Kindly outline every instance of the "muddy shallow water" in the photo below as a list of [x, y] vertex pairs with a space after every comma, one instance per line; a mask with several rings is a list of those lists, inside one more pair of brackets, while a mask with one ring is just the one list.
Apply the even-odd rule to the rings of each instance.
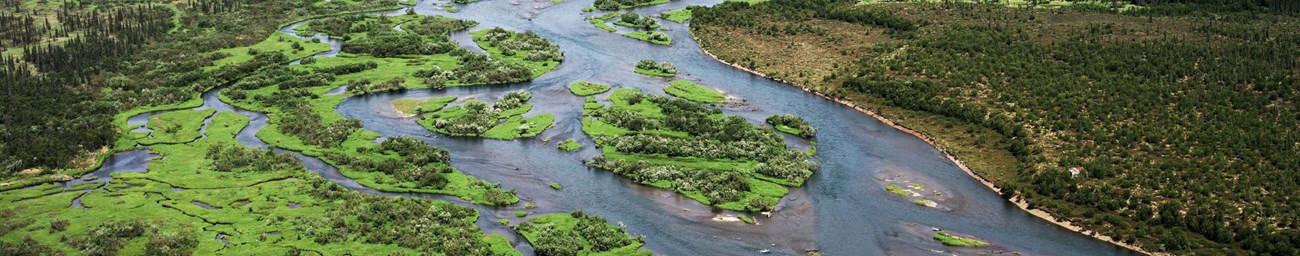
[[[448, 13], [435, 6], [438, 2], [425, 0], [413, 7], [419, 13], [480, 21], [471, 31], [498, 26], [513, 30], [531, 30], [559, 45], [567, 58], [557, 69], [527, 83], [374, 94], [347, 98], [335, 110], [346, 117], [363, 120], [364, 128], [388, 136], [415, 136], [452, 152], [452, 165], [467, 174], [517, 190], [521, 200], [537, 204], [537, 209], [526, 209], [533, 215], [581, 209], [624, 225], [632, 233], [646, 235], [647, 248], [664, 255], [746, 255], [768, 250], [775, 254], [802, 254], [811, 248], [833, 255], [938, 254], [952, 253], [969, 254], [1015, 251], [1031, 255], [1126, 255], [1135, 253], [1057, 226], [1021, 210], [968, 176], [928, 144], [855, 110], [798, 89], [730, 67], [706, 56], [689, 36], [686, 25], [660, 20], [674, 41], [671, 46], [654, 45], [596, 29], [583, 19], [582, 9], [591, 1], [568, 1], [555, 5], [549, 1], [489, 0], [457, 7], [460, 13]], [[789, 113], [801, 116], [819, 129], [815, 159], [823, 166], [802, 188], [792, 188], [770, 217], [758, 216], [759, 225], [717, 220], [737, 213], [716, 210], [670, 191], [637, 184], [609, 172], [586, 167], [582, 161], [599, 154], [580, 127], [583, 98], [571, 95], [565, 86], [583, 80], [660, 94], [671, 79], [642, 76], [631, 71], [641, 58], [673, 62], [681, 73], [674, 79], [685, 79], [718, 89], [745, 100], [747, 104], [722, 108], [727, 114], [742, 116], [759, 125], [769, 115]], [[391, 108], [391, 100], [452, 95], [490, 101], [519, 88], [532, 92], [534, 109], [527, 116], [554, 112], [556, 125], [535, 138], [506, 141], [445, 136], [428, 131], [415, 123], [416, 117], [404, 117]], [[511, 214], [523, 209], [523, 203], [501, 208], [472, 205], [447, 196], [385, 193], [360, 186], [320, 160], [299, 154], [299, 159], [311, 170], [345, 187], [367, 193], [442, 199], [478, 209], [482, 216], [478, 223], [486, 232], [505, 235], [526, 255], [533, 251], [521, 237], [495, 222], [503, 218], [520, 221]], [[943, 191], [943, 210], [925, 207], [893, 195], [882, 188], [890, 177], [905, 177]], [[267, 145], [253, 135], [268, 122], [264, 114], [234, 108], [217, 100], [216, 90], [203, 94], [204, 107], [247, 115], [252, 121], [236, 138], [246, 145], [263, 148]], [[983, 249], [946, 248], [927, 237], [932, 227], [973, 236], [994, 245]], [[633, 9], [637, 14], [650, 15], [691, 5], [713, 5], [722, 0], [684, 1]], [[95, 174], [143, 170], [143, 164], [107, 164]], [[570, 137], [585, 146], [573, 153], [556, 149], [556, 144]], [[464, 31], [451, 36], [458, 44], [480, 53]], [[317, 34], [335, 49], [318, 57], [336, 55], [339, 43]], [[147, 159], [141, 151], [118, 153], [129, 159]], [[793, 147], [808, 147], [809, 141], [788, 137]], [[554, 181], [565, 187], [558, 191], [547, 186]], [[294, 24], [280, 30], [291, 35]]]

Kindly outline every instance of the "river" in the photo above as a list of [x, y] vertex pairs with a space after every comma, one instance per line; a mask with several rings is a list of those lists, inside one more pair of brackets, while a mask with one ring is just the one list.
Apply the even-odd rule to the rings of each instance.
[[[559, 45], [567, 58], [558, 68], [527, 83], [385, 93], [348, 97], [335, 110], [345, 117], [361, 119], [365, 128], [387, 136], [414, 136], [452, 152], [452, 165], [464, 173], [517, 190], [521, 199], [537, 203], [533, 214], [581, 210], [623, 225], [632, 233], [646, 235], [646, 248], [665, 255], [750, 255], [764, 251], [784, 255], [803, 254], [811, 248], [832, 255], [859, 255], [1022, 252], [1031, 255], [1128, 255], [1136, 253], [1068, 230], [1026, 213], [970, 177], [935, 148], [918, 139], [851, 108], [787, 85], [733, 68], [706, 56], [689, 35], [686, 25], [660, 20], [674, 41], [671, 46], [654, 45], [597, 29], [588, 24], [581, 9], [592, 2], [579, 1], [554, 4], [550, 1], [488, 0], [457, 7], [460, 13], [446, 13], [433, 1], [425, 0], [412, 7], [419, 13], [480, 21], [471, 31], [498, 26], [517, 31], [531, 30]], [[673, 192], [637, 184], [609, 172], [586, 167], [582, 161], [600, 154], [581, 130], [582, 98], [568, 93], [567, 84], [583, 80], [660, 94], [671, 79], [642, 76], [631, 71], [641, 58], [675, 63], [680, 78], [721, 89], [747, 103], [723, 107], [726, 114], [742, 116], [759, 125], [769, 115], [787, 113], [802, 116], [818, 129], [814, 159], [823, 165], [802, 188], [793, 188], [769, 217], [757, 217], [758, 225], [713, 220], [716, 216], [736, 214], [711, 208]], [[532, 91], [533, 114], [555, 113], [555, 126], [536, 138], [509, 141], [442, 136], [415, 124], [416, 117], [403, 117], [394, 111], [389, 102], [401, 98], [424, 98], [451, 95], [492, 101], [511, 89]], [[446, 200], [478, 209], [482, 216], [478, 223], [486, 232], [506, 235], [524, 253], [532, 252], [526, 240], [494, 222], [524, 208], [522, 203], [506, 207], [483, 207], [444, 196], [383, 193], [358, 185], [318, 159], [297, 154], [308, 169], [346, 187], [363, 192], [394, 196], [418, 196]], [[901, 179], [925, 183], [928, 190], [943, 192], [942, 209], [924, 207], [883, 190], [884, 180]], [[252, 122], [236, 138], [246, 145], [265, 148], [266, 144], [253, 135], [268, 122], [264, 114], [233, 108], [216, 98], [219, 88], [203, 94], [204, 107], [246, 115]], [[984, 248], [944, 247], [926, 235], [932, 227], [972, 235], [993, 244]], [[713, 5], [721, 0], [681, 1], [630, 10], [648, 16], [690, 5]], [[143, 168], [141, 151], [114, 154], [131, 159], [130, 164], [106, 164], [96, 175]], [[573, 153], [556, 150], [556, 143], [570, 137], [587, 146]], [[466, 32], [454, 32], [450, 38], [478, 53]], [[333, 47], [319, 58], [338, 53], [339, 42], [317, 34]], [[806, 147], [810, 142], [791, 137], [787, 140], [798, 147]], [[563, 191], [549, 188], [551, 181], [564, 185]], [[293, 24], [280, 30], [291, 35]], [[393, 16], [405, 12], [400, 10], [385, 13]]]

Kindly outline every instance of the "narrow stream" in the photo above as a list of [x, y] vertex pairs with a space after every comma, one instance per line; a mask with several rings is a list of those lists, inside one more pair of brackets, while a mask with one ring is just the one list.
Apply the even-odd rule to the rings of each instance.
[[[861, 255], [1020, 252], [1032, 255], [1127, 255], [1135, 253], [1067, 230], [1022, 211], [965, 174], [934, 148], [922, 141], [852, 109], [795, 88], [730, 67], [704, 55], [683, 25], [660, 19], [675, 42], [670, 46], [653, 45], [594, 28], [583, 17], [582, 7], [590, 6], [592, 1], [567, 1], [558, 5], [546, 0], [488, 0], [458, 7], [460, 13], [446, 13], [432, 1], [424, 0], [413, 7], [417, 13], [480, 21], [473, 31], [498, 26], [513, 30], [531, 30], [559, 45], [567, 58], [558, 68], [532, 81], [519, 84], [395, 92], [349, 97], [335, 109], [345, 117], [363, 120], [364, 128], [388, 136], [414, 136], [452, 152], [452, 165], [467, 174], [517, 190], [521, 199], [538, 204], [530, 213], [568, 212], [578, 208], [625, 225], [631, 233], [646, 235], [647, 248], [664, 255], [729, 255], [771, 253], [795, 256], [814, 249], [833, 255]], [[583, 99], [568, 93], [567, 84], [584, 80], [661, 94], [669, 79], [641, 76], [631, 70], [641, 58], [673, 62], [681, 73], [676, 77], [718, 88], [747, 101], [748, 105], [723, 108], [727, 114], [743, 116], [758, 125], [769, 115], [789, 113], [801, 116], [818, 128], [816, 158], [823, 166], [802, 188], [793, 188], [770, 217], [757, 217], [758, 225], [713, 220], [720, 214], [727, 214], [670, 191], [640, 185], [606, 171], [586, 167], [582, 161], [600, 154], [581, 130], [580, 122]], [[399, 116], [388, 102], [402, 98], [424, 98], [450, 95], [491, 100], [518, 88], [533, 92], [531, 115], [554, 112], [557, 124], [536, 138], [508, 141], [442, 136], [416, 125], [415, 118]], [[488, 233], [506, 235], [518, 249], [531, 256], [532, 249], [516, 233], [494, 222], [524, 208], [522, 203], [506, 207], [484, 207], [446, 196], [381, 192], [359, 185], [319, 159], [294, 153], [309, 170], [347, 188], [370, 194], [435, 198], [477, 209], [482, 216], [477, 223]], [[947, 210], [923, 207], [884, 191], [883, 181], [902, 178], [925, 182], [927, 186], [947, 194], [940, 202]], [[249, 118], [251, 123], [237, 134], [237, 140], [250, 147], [267, 148], [267, 144], [254, 136], [269, 121], [264, 114], [235, 108], [218, 100], [219, 88], [203, 93], [203, 107], [238, 113]], [[89, 175], [103, 178], [116, 171], [142, 171], [150, 156], [145, 149], [114, 154], [102, 168]], [[940, 246], [921, 231], [932, 227], [974, 235], [995, 246], [969, 249]], [[682, 1], [633, 9], [637, 14], [650, 15], [691, 5], [713, 5], [722, 0]], [[556, 150], [556, 143], [569, 137], [585, 145], [583, 149], [573, 153]], [[331, 45], [331, 50], [315, 57], [337, 56], [342, 42], [319, 34], [313, 36]], [[482, 53], [464, 31], [450, 35], [462, 47]], [[299, 22], [278, 30], [292, 36]], [[143, 123], [152, 112], [130, 118], [132, 122]], [[548, 186], [552, 181], [565, 186], [559, 192]], [[386, 15], [401, 15], [405, 10], [385, 11]], [[798, 147], [810, 142], [792, 138]], [[329, 92], [341, 95], [345, 87]]]

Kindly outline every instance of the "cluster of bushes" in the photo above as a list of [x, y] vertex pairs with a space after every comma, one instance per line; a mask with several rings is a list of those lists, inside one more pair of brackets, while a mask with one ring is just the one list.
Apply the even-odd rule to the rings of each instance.
[[447, 134], [458, 135], [472, 136], [480, 134], [496, 125], [499, 118], [497, 110], [490, 109], [486, 102], [478, 101], [470, 101], [459, 107], [448, 108], [442, 111], [431, 114], [427, 117], [433, 119], [433, 127], [444, 130]]
[[388, 244], [415, 249], [428, 254], [463, 255], [492, 255], [489, 246], [482, 237], [479, 227], [474, 224], [479, 214], [474, 209], [455, 205], [450, 203], [417, 198], [389, 197], [358, 193], [350, 191], [322, 179], [313, 179], [311, 194], [326, 200], [342, 199], [344, 205], [329, 208], [324, 216], [312, 216], [293, 220], [304, 236], [311, 237], [318, 244], [324, 245], [353, 241], [375, 244]]
[[436, 37], [445, 39], [444, 36], [451, 32], [463, 30], [478, 25], [478, 22], [471, 20], [456, 19], [439, 16], [425, 16], [419, 19], [402, 24], [402, 29], [419, 35]]
[[398, 77], [380, 82], [372, 82], [366, 79], [356, 80], [350, 80], [346, 89], [354, 94], [361, 95], [366, 94], [401, 90], [405, 89], [404, 83], [406, 79]]
[[516, 33], [499, 27], [495, 27], [487, 31], [484, 37], [489, 46], [499, 48], [504, 56], [514, 56], [521, 52], [528, 52], [523, 59], [531, 61], [544, 61], [548, 60], [563, 61], [563, 55], [560, 51], [558, 46], [553, 44], [547, 39], [542, 37], [531, 31], [526, 31], [522, 33]]
[[435, 66], [427, 75], [425, 82], [435, 88], [443, 87], [448, 80], [456, 80], [460, 85], [483, 84], [499, 84], [526, 81], [532, 78], [533, 73], [528, 67], [521, 64], [491, 58], [485, 55], [476, 54], [461, 50], [458, 56], [462, 65], [447, 73], [440, 68]]
[[314, 70], [319, 73], [327, 73], [337, 75], [356, 73], [368, 70], [377, 68], [378, 64], [373, 61], [369, 61], [362, 63], [349, 63], [341, 65], [326, 67], [318, 67]]
[[198, 241], [193, 235], [187, 232], [176, 234], [159, 232], [156, 226], [150, 226], [138, 221], [111, 221], [86, 230], [86, 236], [65, 240], [68, 244], [80, 250], [80, 253], [88, 255], [114, 255], [119, 250], [126, 246], [130, 240], [143, 236], [148, 236], [148, 243], [146, 247], [146, 255], [188, 255], [197, 247]]
[[677, 70], [673, 64], [669, 62], [656, 63], [654, 60], [646, 59], [638, 62], [635, 68], [639, 71], [643, 71], [642, 70], [656, 73], [671, 74], [676, 74]]
[[446, 53], [459, 46], [447, 41], [429, 41], [418, 35], [389, 29], [370, 31], [367, 37], [358, 39], [352, 39], [344, 42], [341, 50], [345, 52], [369, 54], [376, 57], [394, 57], [404, 55], [426, 55]]
[[465, 136], [476, 136], [483, 133], [497, 125], [500, 119], [504, 118], [501, 112], [518, 108], [524, 105], [531, 97], [531, 93], [521, 90], [509, 92], [502, 98], [492, 103], [490, 108], [488, 103], [480, 101], [470, 101], [461, 106], [448, 108], [424, 117], [432, 121], [427, 125], [437, 131], [452, 135]]
[[635, 13], [627, 12], [620, 15], [620, 20], [615, 23], [619, 25], [631, 27], [636, 27], [649, 29], [658, 28], [659, 26], [656, 20], [650, 16], [646, 16], [642, 17]]
[[217, 171], [224, 172], [260, 172], [282, 170], [301, 169], [301, 166], [293, 156], [287, 153], [276, 154], [269, 150], [245, 147], [240, 145], [234, 145], [228, 146], [220, 143], [209, 148], [207, 154], [207, 159], [212, 161], [212, 168]]
[[413, 182], [420, 188], [442, 189], [450, 182], [444, 175], [455, 171], [449, 164], [449, 154], [445, 149], [437, 148], [415, 138], [401, 136], [390, 138], [381, 143], [378, 147], [365, 147], [357, 149], [358, 153], [369, 155], [374, 157], [355, 156], [339, 153], [327, 153], [326, 158], [337, 164], [358, 172], [375, 172], [388, 174], [398, 179], [387, 182], [398, 184], [405, 182]]
[[55, 251], [49, 247], [41, 244], [37, 241], [31, 238], [31, 236], [23, 236], [21, 241], [10, 243], [11, 242], [0, 241], [0, 254], [9, 255], [56, 255]]
[[[525, 222], [518, 225], [516, 229], [526, 234], [529, 241], [536, 250], [537, 255], [579, 255], [606, 252], [636, 244], [644, 244], [644, 236], [631, 237], [623, 228], [609, 225], [603, 217], [586, 214], [579, 209], [567, 214], [560, 213], [534, 218], [533, 222]], [[573, 228], [569, 231], [559, 228], [561, 222], [574, 222]]]
[[493, 102], [493, 108], [498, 111], [508, 110], [513, 109], [519, 107], [531, 99], [532, 93], [522, 90], [517, 90], [515, 91], [510, 91], [504, 96], [500, 99]]
[[337, 37], [342, 37], [353, 32], [363, 32], [366, 30], [358, 31], [353, 31], [353, 24], [356, 22], [366, 20], [369, 15], [359, 14], [354, 15], [348, 15], [322, 18], [313, 20], [306, 24], [309, 30], [323, 33], [330, 36]]
[[801, 137], [808, 138], [814, 137], [816, 133], [816, 129], [814, 128], [801, 117], [789, 114], [781, 114], [768, 117], [765, 121], [774, 126], [779, 130], [796, 135]]
[[426, 55], [447, 53], [460, 48], [446, 37], [447, 33], [468, 28], [477, 24], [477, 22], [447, 18], [438, 16], [427, 16], [402, 24], [404, 31], [393, 30], [393, 27], [399, 25], [384, 16], [371, 16], [366, 19], [353, 21], [350, 33], [366, 33], [364, 38], [353, 38], [346, 36], [346, 40], [342, 46], [342, 51], [356, 53], [366, 53], [378, 57], [392, 57], [404, 55]]

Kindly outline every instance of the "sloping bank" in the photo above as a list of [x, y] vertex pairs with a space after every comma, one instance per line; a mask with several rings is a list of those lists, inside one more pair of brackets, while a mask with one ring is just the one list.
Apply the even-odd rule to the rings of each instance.
[[[849, 100], [828, 95], [804, 85], [771, 76], [744, 66], [724, 60], [710, 52], [701, 45], [701, 51], [705, 54], [718, 61], [749, 73], [779, 82], [797, 87], [805, 91], [849, 107], [874, 118], [887, 125], [918, 138], [936, 149], [965, 173], [990, 189], [1006, 198], [1004, 192], [990, 180], [976, 173], [945, 147], [935, 142], [930, 136], [899, 123], [868, 109], [859, 106]], [[1100, 240], [1147, 255], [1169, 255], [1165, 253], [1153, 253], [1139, 247], [1087, 229], [1068, 221], [1059, 219], [1056, 214], [1038, 208], [1030, 209], [1028, 203], [1018, 196], [1009, 199], [1013, 204], [1035, 216], [1075, 232], [1093, 237]], [[691, 29], [690, 34], [693, 40], [700, 41]]]

